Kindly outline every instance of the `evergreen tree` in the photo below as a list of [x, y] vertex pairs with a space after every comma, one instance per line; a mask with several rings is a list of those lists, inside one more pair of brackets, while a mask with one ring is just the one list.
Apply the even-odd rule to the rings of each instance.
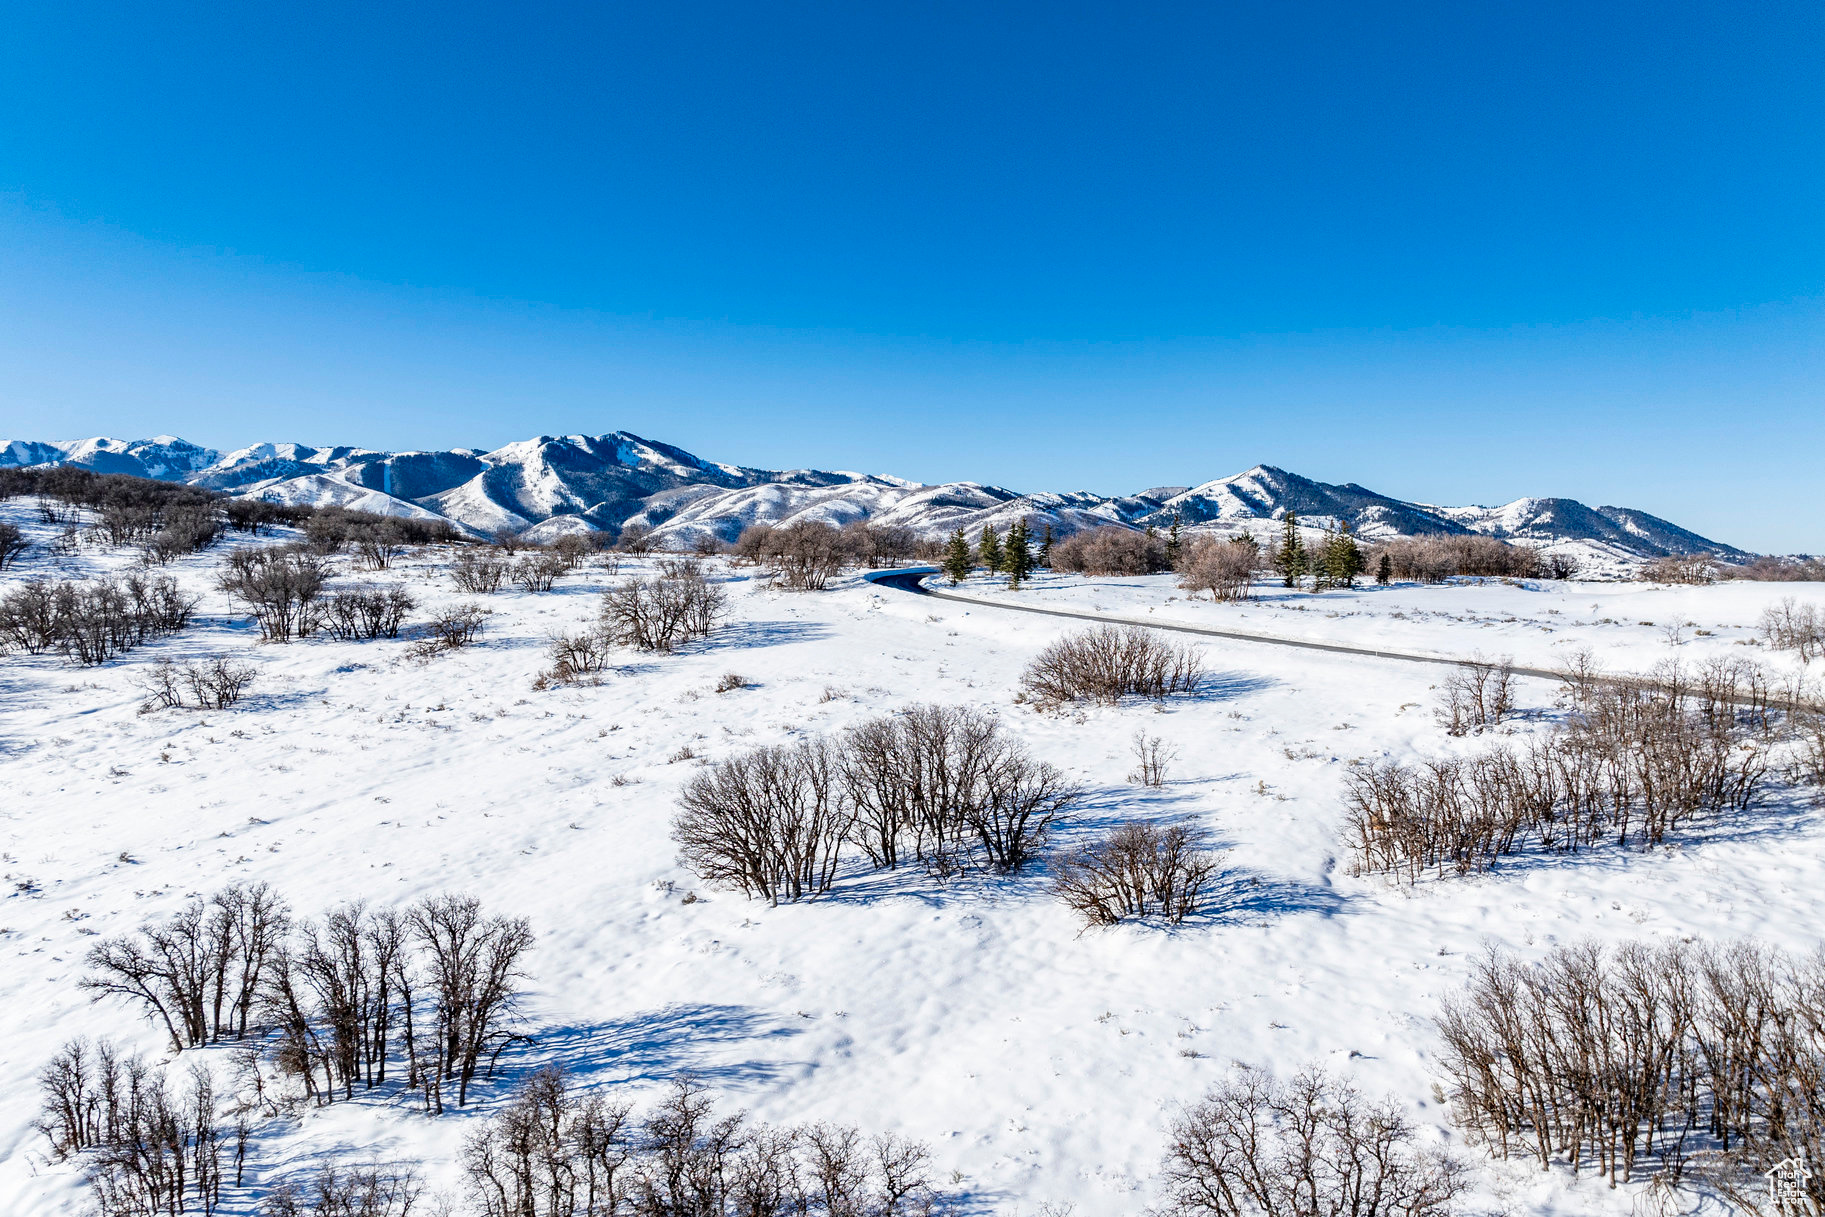
[[1333, 577], [1335, 585], [1353, 589], [1355, 578], [1362, 574], [1365, 565], [1363, 556], [1354, 537], [1348, 519], [1340, 521], [1338, 533], [1333, 539], [1335, 550]]
[[951, 535], [947, 544], [943, 564], [943, 572], [953, 586], [957, 585], [970, 575], [974, 562], [974, 556], [963, 529], [959, 527]]
[[990, 524], [984, 524], [978, 548], [979, 562], [991, 572], [999, 572], [1002, 568], [1003, 555], [1000, 541]]
[[1044, 527], [1043, 537], [1038, 553], [1037, 562], [1040, 567], [1050, 569], [1053, 540], [1053, 529], [1051, 524], [1047, 523]]
[[1018, 589], [1031, 572], [1033, 565], [1028, 526], [1023, 517], [1011, 527], [1004, 543], [1002, 569], [1008, 575], [1009, 589]]
[[1166, 545], [1166, 557], [1169, 568], [1176, 569], [1181, 547], [1181, 514], [1175, 512], [1168, 533]]
[[1390, 584], [1392, 580], [1392, 567], [1390, 555], [1384, 552], [1380, 557], [1376, 573], [1376, 583], [1385, 586]]
[[1313, 591], [1321, 591], [1337, 585], [1338, 554], [1337, 549], [1337, 535], [1333, 529], [1326, 526], [1323, 538], [1315, 552], [1311, 554], [1308, 563], [1313, 579]]
[[1273, 568], [1283, 576], [1283, 587], [1296, 588], [1300, 578], [1306, 571], [1307, 559], [1304, 547], [1298, 532], [1296, 517], [1293, 512], [1289, 511], [1284, 515], [1282, 544], [1273, 553]]

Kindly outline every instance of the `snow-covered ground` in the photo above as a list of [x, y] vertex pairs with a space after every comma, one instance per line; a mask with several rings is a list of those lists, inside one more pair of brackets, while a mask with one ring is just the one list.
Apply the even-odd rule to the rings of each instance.
[[[540, 595], [501, 591], [483, 644], [424, 662], [401, 641], [264, 645], [212, 586], [213, 552], [169, 568], [203, 599], [199, 626], [93, 670], [13, 654], [0, 672], [0, 1213], [73, 1213], [82, 1203], [74, 1167], [45, 1163], [33, 1077], [65, 1038], [106, 1034], [158, 1056], [162, 1037], [120, 1004], [92, 1004], [75, 987], [88, 946], [230, 883], [267, 879], [305, 916], [352, 898], [403, 904], [439, 890], [473, 891], [491, 912], [528, 916], [538, 934], [527, 1020], [537, 1041], [512, 1067], [558, 1060], [581, 1082], [643, 1101], [684, 1069], [769, 1122], [836, 1119], [929, 1141], [938, 1172], [983, 1211], [1028, 1213], [1069, 1202], [1084, 1217], [1136, 1213], [1149, 1201], [1172, 1105], [1195, 1098], [1235, 1060], [1287, 1073], [1311, 1061], [1400, 1100], [1429, 1139], [1459, 1142], [1434, 1094], [1435, 1011], [1490, 939], [1529, 955], [1580, 937], [1755, 935], [1785, 948], [1811, 948], [1825, 914], [1825, 824], [1797, 799], [1779, 800], [1751, 825], [1691, 835], [1667, 849], [1516, 862], [1487, 877], [1400, 889], [1351, 877], [1340, 836], [1342, 775], [1351, 759], [1425, 755], [1480, 745], [1447, 737], [1435, 719], [1437, 668], [1220, 641], [1199, 642], [1212, 676], [1199, 697], [1044, 716], [1013, 701], [1021, 667], [1072, 622], [908, 596], [851, 579], [825, 594], [787, 595], [729, 569], [733, 620], [710, 641], [673, 656], [626, 655], [600, 687], [535, 692], [549, 636], [591, 620], [608, 573], [591, 569]], [[1043, 871], [951, 884], [851, 870], [828, 899], [775, 909], [701, 886], [677, 865], [667, 831], [676, 792], [700, 759], [843, 727], [918, 700], [978, 705], [1093, 792], [1062, 845], [1124, 817], [1196, 817], [1227, 847], [1222, 895], [1211, 912], [1174, 931], [1139, 926], [1089, 932], [1048, 893]], [[1615, 669], [1645, 669], [1671, 653], [1748, 655], [1786, 672], [1792, 661], [1743, 645], [1763, 605], [1787, 595], [1825, 601], [1819, 586], [1460, 585], [1264, 595], [1240, 607], [1188, 600], [1164, 578], [1036, 581], [1022, 600], [1445, 654], [1509, 655], [1533, 665], [1589, 645]], [[466, 1130], [506, 1092], [501, 1082], [468, 1112], [426, 1118], [405, 1098], [360, 1099], [269, 1126], [256, 1145], [253, 1178], [268, 1181], [329, 1148], [370, 1160], [423, 1160], [433, 1186], [457, 1190], [454, 1155]], [[247, 703], [225, 712], [140, 712], [134, 672], [157, 657], [245, 656], [261, 674]], [[1488, 1207], [1540, 1214], [1630, 1213], [1635, 1194], [1467, 1152]], [[1161, 791], [1129, 783], [1131, 735], [1161, 734], [1180, 752]], [[427, 608], [463, 599], [430, 553], [370, 579], [403, 581]], [[0, 581], [124, 567], [126, 556], [90, 550], [62, 560], [38, 551]], [[1547, 711], [1556, 693], [1546, 681], [1521, 681], [1523, 706]], [[48, 541], [48, 530], [16, 501], [0, 512]], [[712, 692], [724, 672], [741, 673], [751, 687]]]

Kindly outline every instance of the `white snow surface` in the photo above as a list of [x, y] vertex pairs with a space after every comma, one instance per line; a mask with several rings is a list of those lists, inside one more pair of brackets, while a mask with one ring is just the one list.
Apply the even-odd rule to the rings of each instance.
[[[432, 1119], [392, 1091], [269, 1123], [253, 1148], [250, 1195], [333, 1150], [366, 1161], [420, 1160], [433, 1187], [457, 1192], [460, 1140], [534, 1064], [560, 1061], [577, 1083], [643, 1102], [686, 1069], [766, 1121], [841, 1120], [922, 1139], [978, 1212], [1031, 1213], [1049, 1201], [1090, 1217], [1140, 1212], [1150, 1200], [1170, 1115], [1239, 1060], [1287, 1074], [1312, 1061], [1400, 1102], [1427, 1140], [1456, 1144], [1475, 1167], [1480, 1204], [1518, 1214], [1630, 1214], [1639, 1192], [1489, 1159], [1460, 1140], [1433, 1094], [1437, 1007], [1489, 941], [1531, 957], [1581, 937], [1753, 936], [1795, 950], [1814, 946], [1825, 911], [1825, 832], [1815, 811], [1789, 799], [1747, 826], [1687, 836], [1670, 849], [1515, 862], [1484, 878], [1426, 883], [1409, 892], [1351, 876], [1340, 836], [1342, 775], [1351, 760], [1475, 750], [1485, 741], [1449, 739], [1435, 719], [1437, 668], [1216, 640], [1200, 643], [1212, 676], [1198, 697], [1045, 716], [1013, 701], [1020, 670], [1042, 646], [1081, 624], [912, 596], [850, 580], [825, 594], [789, 595], [722, 565], [735, 613], [716, 638], [669, 657], [627, 653], [600, 687], [534, 692], [549, 636], [591, 620], [606, 571], [586, 570], [547, 594], [497, 593], [484, 643], [430, 662], [407, 658], [408, 641], [266, 645], [212, 586], [215, 552], [169, 568], [203, 601], [197, 627], [91, 670], [43, 657], [0, 658], [0, 1191], [0, 1212], [22, 1217], [78, 1211], [83, 1192], [73, 1165], [47, 1163], [34, 1119], [36, 1070], [72, 1035], [108, 1036], [157, 1058], [162, 1037], [122, 1004], [89, 1002], [75, 987], [88, 946], [231, 883], [268, 880], [308, 917], [349, 899], [401, 905], [442, 890], [476, 892], [491, 912], [529, 917], [538, 935], [525, 1026], [536, 1038], [467, 1111]], [[1044, 870], [950, 884], [850, 867], [829, 898], [776, 909], [704, 887], [676, 863], [667, 830], [676, 792], [702, 758], [831, 731], [917, 701], [972, 704], [1087, 785], [1092, 797], [1060, 847], [1123, 818], [1193, 818], [1228, 850], [1215, 910], [1176, 930], [1134, 926], [1087, 931], [1048, 893]], [[1185, 599], [1170, 580], [1042, 577], [1020, 600], [1452, 655], [1505, 654], [1534, 665], [1591, 645], [1616, 669], [1643, 670], [1665, 656], [1747, 655], [1794, 670], [1746, 642], [1762, 606], [1784, 595], [1825, 601], [1819, 585], [1463, 584], [1308, 594], [1269, 589], [1240, 607]], [[159, 657], [245, 657], [261, 674], [250, 700], [228, 712], [140, 712], [134, 673]], [[367, 581], [400, 580], [427, 608], [456, 601], [442, 554], [429, 551]], [[1163, 790], [1130, 784], [1129, 739], [1143, 729], [1180, 749]], [[123, 554], [36, 552], [0, 582], [125, 567]], [[17, 500], [0, 512], [42, 540], [55, 530]], [[1550, 717], [1554, 688], [1522, 680], [1522, 706]], [[961, 590], [990, 600], [1014, 595], [978, 579]], [[730, 670], [752, 687], [713, 693]], [[226, 1065], [224, 1050], [184, 1054]]]

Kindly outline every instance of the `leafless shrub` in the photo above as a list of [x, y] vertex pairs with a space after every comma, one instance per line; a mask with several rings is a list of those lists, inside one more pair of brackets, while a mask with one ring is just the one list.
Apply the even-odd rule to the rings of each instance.
[[546, 675], [549, 681], [561, 684], [571, 683], [597, 675], [608, 668], [613, 642], [601, 630], [587, 629], [575, 634], [560, 636], [553, 641], [549, 651], [553, 665]]
[[766, 747], [728, 759], [693, 777], [681, 794], [672, 832], [682, 864], [706, 882], [737, 888], [751, 898], [766, 898], [771, 904], [814, 897], [828, 891], [835, 877], [842, 842], [854, 817], [841, 798], [838, 751], [822, 740], [808, 740], [791, 747]]
[[1545, 555], [1530, 547], [1514, 545], [1492, 537], [1468, 535], [1438, 536], [1393, 539], [1376, 546], [1366, 555], [1367, 569], [1377, 569], [1383, 556], [1387, 556], [1392, 579], [1438, 583], [1455, 576], [1567, 578], [1576, 571], [1576, 561], [1556, 555]]
[[1511, 660], [1490, 661], [1475, 659], [1456, 667], [1444, 680], [1445, 703], [1443, 714], [1449, 734], [1459, 736], [1479, 731], [1503, 722], [1513, 710], [1513, 668]]
[[1719, 578], [1734, 580], [1781, 582], [1825, 582], [1825, 559], [1809, 556], [1783, 558], [1764, 555], [1742, 565], [1726, 565], [1719, 568]]
[[1203, 676], [1201, 659], [1194, 648], [1168, 643], [1142, 626], [1098, 626], [1057, 640], [1046, 647], [1022, 674], [1022, 687], [1042, 706], [1087, 699], [1112, 704], [1127, 694], [1160, 699], [1172, 694], [1194, 692]]
[[36, 654], [55, 648], [71, 663], [87, 666], [98, 665], [153, 638], [178, 632], [188, 626], [196, 601], [183, 595], [173, 579], [133, 573], [120, 578], [75, 582], [30, 581], [0, 596], [0, 646]]
[[657, 544], [650, 526], [639, 523], [630, 523], [621, 528], [615, 547], [626, 554], [642, 555], [652, 552]]
[[1049, 831], [1081, 799], [1081, 792], [1053, 767], [1033, 762], [1018, 743], [1002, 734], [995, 719], [966, 707], [921, 705], [861, 724], [843, 736], [844, 796], [854, 810], [850, 839], [877, 869], [893, 869], [909, 857], [939, 875], [956, 874], [980, 859], [997, 870], [1017, 869], [1042, 844]]
[[335, 592], [321, 603], [321, 629], [331, 637], [342, 641], [396, 638], [405, 618], [416, 606], [416, 602], [402, 585], [392, 584], [383, 587], [364, 585]]
[[332, 1162], [301, 1178], [287, 1178], [280, 1181], [261, 1201], [260, 1217], [409, 1217], [424, 1191], [414, 1169], [408, 1166], [397, 1170], [352, 1166]]
[[1803, 662], [1808, 664], [1825, 653], [1825, 614], [1814, 603], [1800, 604], [1792, 597], [1784, 597], [1778, 604], [1765, 609], [1759, 623], [1759, 632], [1766, 644], [1775, 649], [1795, 651]]
[[830, 580], [855, 558], [854, 550], [840, 530], [820, 522], [803, 520], [769, 531], [761, 557], [773, 572], [778, 585], [788, 590], [803, 591], [823, 590]]
[[313, 634], [320, 622], [319, 602], [330, 574], [329, 564], [322, 556], [303, 546], [240, 549], [229, 554], [218, 577], [218, 588], [246, 605], [259, 624], [264, 640], [284, 643]]
[[453, 581], [459, 590], [471, 594], [492, 594], [498, 591], [508, 574], [509, 564], [498, 552], [485, 549], [465, 549], [458, 553], [452, 563], [450, 572]]
[[16, 565], [19, 558], [31, 548], [31, 544], [17, 526], [9, 522], [0, 522], [0, 571]]
[[514, 562], [509, 574], [515, 583], [528, 593], [538, 593], [550, 591], [556, 579], [571, 568], [563, 556], [543, 551], [534, 551]]
[[1637, 578], [1643, 581], [1667, 584], [1681, 584], [1698, 585], [1716, 582], [1719, 576], [1719, 563], [1711, 555], [1693, 554], [1689, 555], [1670, 555], [1647, 563], [1638, 571]]
[[874, 524], [864, 521], [856, 521], [844, 526], [842, 531], [845, 544], [855, 561], [869, 567], [887, 567], [901, 564], [917, 555], [919, 548], [919, 538], [912, 529], [900, 526]]
[[1111, 525], [1078, 532], [1056, 542], [1051, 549], [1050, 558], [1052, 570], [1081, 573], [1092, 576], [1139, 575], [1159, 573], [1170, 568], [1165, 539], [1152, 532]]
[[1199, 910], [1207, 882], [1219, 863], [1202, 830], [1183, 824], [1160, 826], [1140, 821], [1122, 825], [1107, 835], [1066, 855], [1054, 868], [1054, 889], [1060, 898], [1093, 925], [1113, 925], [1125, 919], [1156, 917], [1175, 925]]
[[1450, 1217], [1467, 1185], [1463, 1167], [1445, 1154], [1416, 1147], [1411, 1126], [1393, 1100], [1369, 1101], [1347, 1082], [1312, 1067], [1283, 1083], [1258, 1070], [1239, 1065], [1201, 1101], [1183, 1110], [1174, 1122], [1164, 1170], [1165, 1199], [1159, 1210], [1163, 1217], [1314, 1217], [1319, 1214], [1351, 1214], [1355, 1217]]
[[698, 577], [630, 579], [603, 594], [601, 616], [603, 632], [617, 643], [645, 650], [668, 652], [692, 639], [707, 636], [727, 612], [727, 596], [721, 587]]
[[1137, 768], [1129, 774], [1129, 779], [1146, 786], [1158, 788], [1164, 785], [1170, 762], [1178, 756], [1178, 750], [1159, 737], [1148, 735], [1145, 730], [1137, 731], [1132, 741], [1132, 751], [1137, 761]]
[[[1638, 1165], [1650, 1165], [1673, 1187], [1693, 1173], [1750, 1213], [1818, 1212], [1825, 1193], [1825, 953], [1797, 959], [1753, 943], [1636, 942], [1607, 947], [1590, 942], [1555, 948], [1531, 967], [1495, 950], [1478, 961], [1464, 995], [1447, 1001], [1438, 1023], [1445, 1045], [1446, 1092], [1456, 1120], [1496, 1156], [1529, 1155], [1545, 1169], [1562, 1159], [1576, 1171], [1588, 1164], [1610, 1181], [1630, 1181]], [[1800, 1183], [1803, 1201], [1786, 1208], [1763, 1190], [1763, 1175], [1779, 1163], [1797, 1160], [1811, 1176]]]
[[1733, 664], [1690, 672], [1666, 664], [1648, 681], [1602, 680], [1586, 669], [1567, 678], [1574, 709], [1567, 723], [1545, 738], [1518, 749], [1498, 747], [1475, 757], [1356, 767], [1345, 777], [1348, 820], [1359, 873], [1388, 873], [1414, 882], [1425, 871], [1481, 872], [1530, 843], [1547, 852], [1570, 852], [1607, 842], [1659, 845], [1692, 821], [1749, 810], [1765, 790], [1770, 754], [1755, 741], [1771, 724], [1764, 685], [1758, 695]]
[[1208, 537], [1194, 537], [1184, 543], [1174, 567], [1180, 576], [1178, 586], [1183, 590], [1208, 592], [1217, 601], [1245, 600], [1252, 592], [1252, 579], [1259, 560], [1259, 552], [1252, 539], [1220, 540]]
[[482, 636], [491, 611], [471, 602], [443, 609], [426, 624], [426, 635], [413, 647], [413, 653], [424, 659], [469, 645]]
[[239, 701], [257, 677], [259, 671], [251, 665], [233, 662], [223, 656], [177, 664], [163, 658], [142, 672], [138, 678], [141, 686], [148, 696], [148, 704], [160, 708], [229, 709]]
[[925, 1217], [945, 1211], [946, 1200], [928, 1180], [930, 1152], [924, 1145], [891, 1136], [865, 1137], [855, 1128], [826, 1124], [779, 1128], [750, 1121], [744, 1113], [717, 1118], [712, 1098], [690, 1077], [681, 1078], [655, 1107], [637, 1119], [626, 1105], [571, 1093], [561, 1072], [551, 1068], [534, 1074], [502, 1113], [478, 1128], [465, 1143], [462, 1160], [471, 1202], [484, 1217], [677, 1217], [681, 1214], [774, 1217]]
[[59, 622], [57, 585], [43, 579], [35, 579], [12, 588], [0, 597], [0, 647], [35, 655], [56, 648], [59, 634]]
[[744, 676], [734, 672], [725, 672], [719, 679], [714, 688], [715, 693], [725, 693], [749, 687], [750, 683]]
[[553, 541], [549, 547], [550, 552], [563, 559], [567, 569], [574, 570], [581, 566], [586, 558], [599, 549], [603, 534], [593, 532], [588, 534], [570, 533], [559, 537]]

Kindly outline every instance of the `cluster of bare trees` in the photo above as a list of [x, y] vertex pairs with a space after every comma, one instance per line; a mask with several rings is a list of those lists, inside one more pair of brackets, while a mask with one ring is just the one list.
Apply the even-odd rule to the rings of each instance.
[[345, 641], [396, 638], [406, 618], [416, 607], [416, 601], [404, 587], [398, 584], [362, 584], [332, 592], [321, 603], [320, 619], [322, 632], [335, 639]]
[[1457, 576], [1514, 577], [1569, 579], [1577, 573], [1577, 561], [1568, 555], [1545, 553], [1531, 547], [1514, 545], [1492, 537], [1476, 535], [1437, 535], [1421, 537], [1393, 539], [1375, 546], [1366, 557], [1367, 569], [1377, 571], [1386, 557], [1388, 575], [1393, 579], [1436, 583]]
[[41, 1110], [36, 1126], [50, 1141], [54, 1159], [82, 1156], [101, 1217], [163, 1217], [195, 1211], [208, 1217], [221, 1207], [224, 1185], [241, 1186], [252, 1127], [244, 1106], [229, 1111], [233, 1123], [225, 1123], [209, 1068], [193, 1063], [184, 1082], [173, 1088], [165, 1068], [148, 1065], [139, 1055], [124, 1056], [105, 1039], [95, 1045], [81, 1039], [68, 1042], [40, 1073]]
[[196, 601], [181, 594], [174, 579], [134, 573], [122, 577], [79, 581], [32, 580], [15, 587], [0, 597], [0, 648], [38, 655], [55, 649], [70, 663], [87, 666], [99, 665], [121, 653], [156, 638], [176, 633], [188, 626]]
[[[1825, 952], [1797, 959], [1751, 941], [1717, 945], [1685, 941], [1633, 942], [1608, 947], [1589, 942], [1555, 948], [1534, 965], [1494, 951], [1476, 963], [1465, 993], [1447, 1001], [1440, 1017], [1448, 1095], [1455, 1119], [1498, 1156], [1532, 1156], [1546, 1169], [1557, 1159], [1614, 1181], [1631, 1179], [1638, 1165], [1651, 1165], [1675, 1185], [1689, 1173], [1703, 1177], [1743, 1210], [1770, 1216], [1825, 1208]], [[1804, 1165], [1806, 1203], [1785, 1208], [1762, 1191], [1761, 1173], [1794, 1158]]]
[[352, 904], [333, 909], [322, 922], [294, 921], [286, 904], [265, 884], [230, 887], [206, 900], [197, 899], [168, 921], [143, 925], [135, 934], [101, 941], [90, 950], [83, 987], [96, 995], [126, 999], [164, 1029], [175, 1051], [252, 1036], [271, 1040], [280, 1072], [299, 1081], [306, 1099], [323, 1103], [386, 1083], [389, 1061], [403, 1061], [406, 1088], [422, 1092], [427, 1111], [442, 1112], [447, 1097], [462, 1107], [479, 1069], [491, 1070], [501, 1048], [519, 1038], [512, 1029], [524, 954], [534, 941], [526, 920], [484, 916], [476, 898], [457, 895], [432, 896], [403, 911]]
[[1805, 664], [1825, 655], [1825, 612], [1812, 603], [1800, 604], [1792, 597], [1784, 597], [1779, 603], [1764, 610], [1759, 623], [1759, 632], [1765, 643], [1772, 648], [1795, 651]]
[[1637, 578], [1642, 581], [1666, 584], [1702, 585], [1716, 582], [1720, 576], [1720, 565], [1713, 556], [1705, 554], [1679, 554], [1660, 557], [1643, 565], [1637, 572]]
[[757, 524], [746, 527], [728, 551], [735, 560], [765, 566], [779, 586], [788, 590], [822, 591], [832, 578], [848, 567], [861, 565], [878, 567], [896, 565], [933, 550], [909, 528], [856, 521], [840, 528], [819, 521], [799, 520], [783, 526]]
[[1204, 536], [1193, 537], [1182, 543], [1173, 567], [1180, 576], [1178, 585], [1182, 590], [1208, 593], [1217, 601], [1245, 600], [1251, 594], [1253, 577], [1260, 562], [1259, 547], [1250, 536], [1241, 535], [1225, 540]]
[[189, 708], [211, 710], [225, 710], [238, 703], [257, 678], [257, 668], [218, 656], [178, 664], [165, 657], [138, 673], [138, 682], [147, 695], [149, 706], [166, 709]]
[[311, 547], [324, 555], [352, 551], [359, 563], [372, 570], [384, 570], [409, 547], [447, 543], [459, 539], [455, 526], [445, 519], [429, 520], [383, 515], [336, 506], [281, 508], [278, 513], [259, 513], [299, 526]]
[[458, 589], [469, 594], [491, 594], [499, 590], [507, 578], [512, 561], [497, 550], [482, 548], [460, 550], [451, 564], [451, 576]]
[[1044, 707], [1083, 699], [1112, 704], [1128, 694], [1161, 700], [1172, 694], [1195, 692], [1203, 677], [1202, 658], [1192, 646], [1170, 643], [1144, 627], [1104, 625], [1068, 635], [1049, 644], [1028, 666], [1020, 679], [1025, 694]]
[[925, 1217], [947, 1210], [950, 1202], [929, 1180], [930, 1152], [924, 1145], [890, 1135], [867, 1137], [851, 1126], [824, 1124], [780, 1128], [748, 1120], [743, 1113], [717, 1117], [713, 1097], [689, 1077], [676, 1082], [668, 1095], [642, 1116], [598, 1094], [574, 1095], [560, 1072], [549, 1068], [533, 1075], [506, 1110], [473, 1133], [463, 1149], [463, 1165], [474, 1206], [487, 1217]]
[[0, 521], [0, 572], [17, 564], [19, 558], [32, 546], [20, 528], [10, 522]]
[[230, 553], [218, 574], [217, 585], [221, 591], [244, 604], [257, 621], [265, 641], [286, 642], [311, 635], [320, 623], [319, 603], [332, 572], [327, 558], [305, 544], [243, 548]]
[[1463, 1165], [1443, 1153], [1416, 1146], [1411, 1125], [1392, 1100], [1370, 1101], [1347, 1082], [1311, 1067], [1284, 1083], [1257, 1069], [1239, 1065], [1200, 1102], [1183, 1110], [1173, 1124], [1163, 1175], [1162, 1217], [1313, 1217], [1348, 1214], [1352, 1217], [1450, 1217], [1468, 1183]]
[[1173, 566], [1166, 539], [1153, 530], [1139, 531], [1115, 525], [1110, 525], [1077, 532], [1055, 542], [1049, 551], [1050, 569], [1093, 576], [1142, 575], [1164, 572]]
[[689, 641], [709, 635], [728, 610], [727, 592], [706, 579], [693, 563], [679, 563], [671, 570], [649, 578], [629, 578], [603, 594], [598, 629], [608, 642], [650, 651], [669, 652]]
[[914, 862], [947, 877], [977, 866], [1005, 874], [1024, 866], [1083, 795], [1056, 767], [1035, 760], [989, 716], [964, 707], [913, 706], [899, 713], [865, 722], [836, 739], [813, 738], [794, 745], [757, 749], [711, 766], [686, 784], [672, 828], [684, 865], [705, 880], [775, 903], [814, 897], [830, 889], [847, 846], [859, 849], [877, 870]]
[[1054, 866], [1054, 889], [1061, 899], [1093, 925], [1113, 925], [1128, 919], [1158, 918], [1174, 926], [1199, 911], [1206, 895], [1206, 888], [1220, 861], [1209, 845], [1207, 834], [1195, 825], [1133, 822], [1122, 825], [1104, 836], [1064, 855]]
[[331, 1161], [313, 1172], [281, 1180], [262, 1198], [259, 1217], [409, 1217], [423, 1194], [423, 1186], [413, 1168], [387, 1169], [375, 1166], [351, 1166]]
[[1445, 698], [1442, 714], [1448, 733], [1456, 737], [1477, 732], [1500, 723], [1514, 710], [1513, 669], [1511, 661], [1490, 661], [1474, 659], [1455, 668], [1443, 682]]
[[1500, 746], [1475, 756], [1356, 767], [1345, 778], [1349, 829], [1360, 872], [1391, 874], [1411, 883], [1427, 871], [1482, 872], [1530, 842], [1545, 851], [1574, 851], [1604, 842], [1658, 844], [1694, 819], [1748, 810], [1764, 791], [1769, 770], [1768, 741], [1778, 717], [1769, 706], [1765, 679], [1752, 665], [1717, 660], [1693, 672], [1666, 663], [1647, 681], [1604, 680], [1587, 669], [1566, 678], [1573, 705], [1569, 719], [1550, 734], [1517, 747]]
[[425, 623], [422, 636], [413, 644], [410, 653], [417, 659], [430, 659], [470, 645], [480, 639], [485, 632], [487, 619], [493, 612], [473, 602], [466, 602], [442, 609]]
[[1825, 559], [1810, 556], [1799, 557], [1760, 556], [1746, 563], [1719, 567], [1720, 578], [1735, 580], [1781, 582], [1825, 582]]

